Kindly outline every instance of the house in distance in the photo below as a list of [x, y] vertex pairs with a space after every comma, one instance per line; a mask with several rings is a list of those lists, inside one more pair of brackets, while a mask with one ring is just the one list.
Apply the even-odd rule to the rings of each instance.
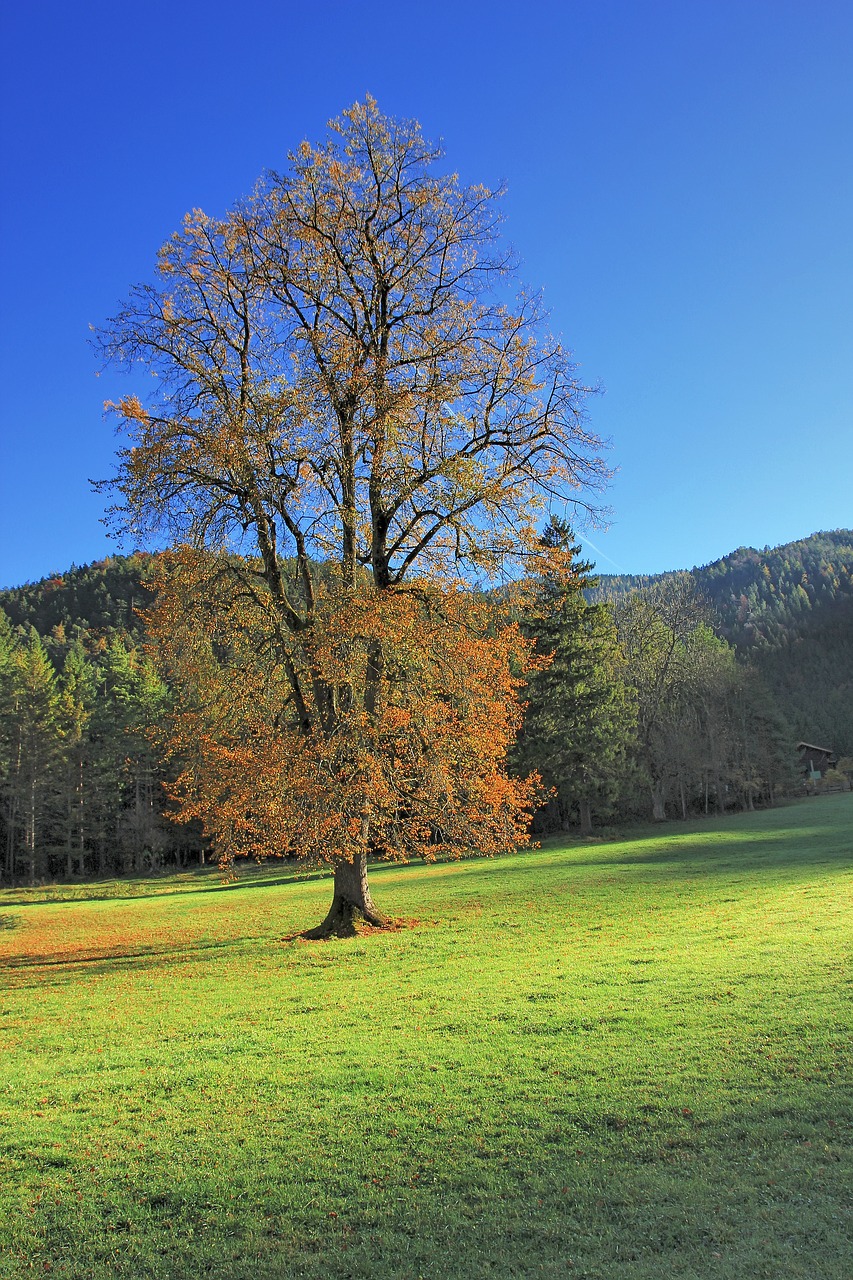
[[836, 769], [838, 762], [837, 754], [829, 748], [803, 742], [798, 742], [797, 747], [799, 754], [800, 769], [807, 781], [818, 781], [831, 769]]

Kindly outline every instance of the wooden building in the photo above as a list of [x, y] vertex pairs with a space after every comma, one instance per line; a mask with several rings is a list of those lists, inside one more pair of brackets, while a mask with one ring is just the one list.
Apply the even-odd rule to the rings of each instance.
[[800, 759], [800, 769], [806, 779], [816, 781], [825, 775], [828, 770], [836, 768], [838, 761], [837, 754], [829, 748], [818, 746], [800, 741], [797, 745]]

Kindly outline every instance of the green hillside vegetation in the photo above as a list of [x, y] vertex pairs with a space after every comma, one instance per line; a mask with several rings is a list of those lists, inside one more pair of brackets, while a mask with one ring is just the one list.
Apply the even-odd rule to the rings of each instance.
[[38, 582], [0, 591], [0, 608], [14, 627], [33, 628], [45, 640], [58, 635], [60, 645], [80, 633], [97, 638], [108, 638], [117, 633], [141, 638], [145, 629], [138, 612], [151, 604], [152, 596], [142, 583], [151, 556], [143, 551], [127, 556], [112, 556], [85, 566], [74, 566], [65, 572], [50, 575]]
[[407, 929], [318, 945], [286, 938], [319, 916], [328, 895], [323, 880], [257, 873], [223, 887], [215, 876], [0, 893], [3, 1178], [0, 1182], [0, 1277], [59, 1274], [70, 1280], [175, 1280], [204, 1275], [216, 1280], [392, 1280], [526, 1276], [692, 1280], [846, 1280], [853, 1268], [849, 1212], [852, 1099], [845, 956], [853, 936], [850, 885], [852, 794], [709, 822], [642, 830], [625, 842], [564, 843], [496, 861], [376, 869], [373, 888], [383, 907], [411, 921]]
[[[561, 599], [546, 584], [522, 624], [543, 652], [556, 651], [551, 667], [530, 679], [527, 717], [512, 763], [521, 775], [536, 768], [554, 793], [535, 818], [536, 830], [591, 828], [654, 816], [660, 820], [769, 804], [798, 789], [794, 748], [798, 738], [832, 747], [840, 757], [853, 757], [853, 534], [837, 531], [762, 553], [744, 549], [691, 575], [670, 574], [648, 579], [604, 578], [595, 590], [575, 545], [577, 582]], [[148, 652], [142, 612], [153, 600], [145, 583], [152, 557], [139, 553], [106, 560], [0, 594], [0, 878], [7, 883], [176, 870], [205, 861], [208, 849], [198, 825], [175, 825], [164, 787], [181, 767], [151, 735], [168, 727], [172, 697], [166, 676]], [[573, 546], [571, 531], [556, 522], [549, 535]]]
[[853, 531], [839, 530], [814, 535], [810, 538], [761, 552], [743, 548], [697, 572], [700, 582], [719, 612], [725, 635], [740, 648], [751, 650], [782, 647], [798, 634], [805, 619], [822, 608], [853, 601]]
[[[716, 562], [691, 571], [698, 588], [713, 609], [713, 625], [722, 637], [734, 645], [741, 660], [754, 666], [770, 688], [795, 737], [829, 746], [842, 755], [853, 754], [853, 529], [816, 533], [808, 538], [771, 549], [741, 548]], [[615, 602], [633, 589], [646, 588], [673, 575], [640, 576], [602, 575], [596, 598]]]
[[574, 561], [574, 580], [540, 580], [525, 627], [535, 636], [541, 653], [553, 655], [549, 666], [533, 674], [525, 693], [527, 708], [515, 755], [516, 768], [534, 767], [554, 792], [554, 798], [534, 816], [534, 830], [579, 827], [582, 834], [610, 820], [650, 817], [659, 820], [770, 804], [803, 786], [795, 768], [791, 735], [760, 674], [748, 664], [738, 664], [734, 648], [708, 626], [708, 611], [691, 574], [672, 574], [606, 602], [589, 599], [596, 589], [569, 531], [557, 521], [551, 524], [544, 541], [562, 545]]

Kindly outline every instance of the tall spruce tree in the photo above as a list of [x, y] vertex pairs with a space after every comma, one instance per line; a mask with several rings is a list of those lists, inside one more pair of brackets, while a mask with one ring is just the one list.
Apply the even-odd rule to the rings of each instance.
[[40, 637], [33, 631], [26, 642], [15, 648], [12, 665], [12, 680], [6, 725], [11, 761], [7, 786], [10, 823], [9, 869], [13, 880], [23, 860], [31, 884], [45, 871], [60, 799], [59, 773], [66, 745], [67, 719], [57, 676]]
[[69, 647], [65, 655], [62, 671], [62, 692], [65, 705], [68, 729], [65, 764], [64, 817], [65, 870], [68, 877], [85, 873], [87, 852], [92, 842], [92, 807], [93, 791], [92, 746], [89, 734], [89, 727], [98, 697], [99, 676], [79, 637]]
[[93, 711], [90, 727], [99, 832], [100, 857], [107, 853], [114, 870], [127, 872], [158, 868], [165, 845], [165, 831], [162, 816], [163, 796], [159, 775], [159, 759], [149, 736], [164, 714], [166, 690], [150, 662], [133, 647], [130, 641], [115, 638], [106, 648], [101, 663], [103, 685]]
[[15, 756], [15, 738], [14, 719], [15, 695], [14, 664], [15, 642], [10, 624], [4, 612], [0, 609], [0, 825], [2, 844], [0, 851], [0, 878], [12, 879], [15, 847], [15, 804], [12, 784]]
[[610, 611], [606, 605], [588, 603], [584, 592], [595, 585], [591, 564], [581, 559], [581, 550], [567, 525], [554, 516], [542, 539], [545, 547], [562, 549], [570, 559], [572, 571], [568, 577], [546, 575], [540, 579], [533, 614], [523, 626], [535, 638], [537, 653], [551, 661], [532, 676], [528, 691], [528, 704], [514, 757], [517, 768], [537, 769], [554, 796], [550, 808], [556, 811], [562, 827], [577, 822], [585, 835], [592, 830], [593, 818], [607, 815], [628, 767], [628, 750], [635, 731], [636, 713], [633, 699], [624, 679], [624, 662]]

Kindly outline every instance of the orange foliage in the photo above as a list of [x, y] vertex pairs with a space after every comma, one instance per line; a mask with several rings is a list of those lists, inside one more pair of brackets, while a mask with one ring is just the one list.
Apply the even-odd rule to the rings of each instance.
[[567, 350], [548, 330], [540, 296], [521, 287], [512, 298], [513, 257], [499, 242], [499, 194], [435, 171], [442, 155], [414, 122], [389, 120], [370, 97], [345, 112], [322, 147], [300, 146], [284, 174], [270, 174], [222, 219], [194, 210], [160, 251], [157, 282], [138, 286], [98, 340], [106, 361], [157, 374], [144, 401], [130, 394], [113, 407], [125, 430], [112, 516], [134, 538], [151, 530], [188, 545], [171, 560], [153, 624], [178, 697], [168, 736], [181, 773], [174, 791], [186, 818], [200, 818], [222, 855], [285, 853], [331, 861], [337, 894], [374, 920], [362, 874], [368, 851], [399, 858], [511, 848], [522, 839], [537, 783], [510, 781], [502, 764], [520, 718], [514, 672], [531, 668], [526, 644], [499, 608], [458, 584], [492, 584], [558, 568], [559, 549], [542, 550], [536, 524], [551, 506], [582, 508], [607, 479], [601, 441], [587, 428], [585, 388]]
[[[166, 738], [181, 770], [173, 791], [184, 820], [200, 819], [222, 857], [285, 855], [334, 862], [367, 851], [394, 859], [503, 852], [525, 841], [530, 810], [538, 791], [538, 777], [518, 781], [507, 776], [503, 761], [520, 724], [519, 682], [512, 670], [531, 669], [530, 645], [494, 605], [456, 586], [421, 580], [395, 591], [378, 591], [367, 583], [347, 591], [334, 578], [322, 586], [313, 626], [300, 634], [271, 636], [270, 603], [259, 590], [253, 599], [228, 571], [229, 560], [184, 548], [170, 556], [161, 579], [159, 603], [149, 620], [178, 697]], [[305, 704], [297, 708], [289, 668], [298, 670]]]

